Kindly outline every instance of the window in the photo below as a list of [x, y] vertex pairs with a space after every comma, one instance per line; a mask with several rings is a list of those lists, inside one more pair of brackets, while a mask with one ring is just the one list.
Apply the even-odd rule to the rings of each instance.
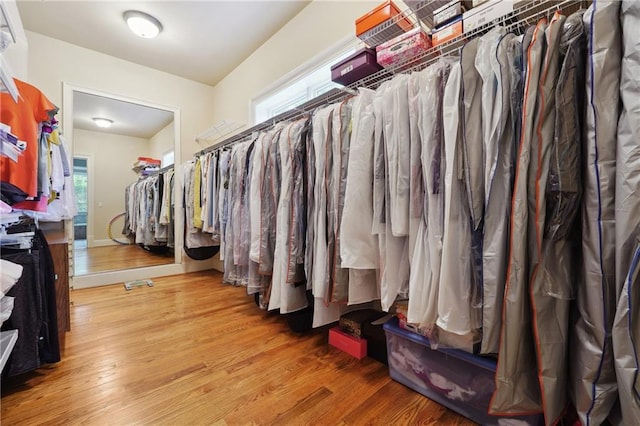
[[331, 66], [335, 64], [354, 53], [355, 49], [353, 35], [327, 51], [313, 59], [303, 66], [284, 77], [265, 93], [253, 99], [252, 104], [252, 115], [254, 124], [260, 123], [289, 110], [330, 90], [341, 86], [331, 81]]
[[161, 163], [161, 167], [164, 167], [169, 166], [174, 164], [174, 150], [170, 150], [163, 153]]

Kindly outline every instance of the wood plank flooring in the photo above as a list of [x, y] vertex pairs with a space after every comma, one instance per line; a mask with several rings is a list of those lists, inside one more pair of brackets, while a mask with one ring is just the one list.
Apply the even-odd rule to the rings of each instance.
[[74, 275], [84, 275], [109, 271], [170, 264], [174, 264], [174, 257], [173, 252], [168, 252], [164, 254], [159, 254], [150, 252], [136, 245], [115, 245], [109, 246], [86, 248], [76, 247], [74, 250]]
[[290, 331], [282, 316], [261, 311], [245, 293], [245, 289], [222, 285], [220, 272], [208, 271], [155, 279], [153, 287], [140, 287], [127, 292], [122, 285], [76, 290], [71, 293], [71, 332], [67, 333], [66, 346], [62, 361], [17, 380], [2, 384], [1, 425], [101, 425], [274, 424], [281, 425], [422, 424], [473, 425], [469, 421], [390, 379], [386, 366], [370, 358], [359, 361], [327, 345], [327, 329], [298, 334]]

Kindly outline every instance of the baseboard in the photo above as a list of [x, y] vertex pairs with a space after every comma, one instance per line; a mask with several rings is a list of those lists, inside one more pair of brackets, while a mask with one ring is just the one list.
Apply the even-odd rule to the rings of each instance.
[[91, 247], [97, 247], [112, 246], [117, 245], [119, 244], [110, 239], [103, 239], [101, 240], [93, 240], [92, 243]]

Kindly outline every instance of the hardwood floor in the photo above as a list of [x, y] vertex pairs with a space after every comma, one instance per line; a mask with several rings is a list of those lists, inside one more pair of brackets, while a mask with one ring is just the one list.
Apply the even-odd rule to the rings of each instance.
[[117, 425], [140, 424], [166, 425], [209, 424], [223, 425], [248, 424], [340, 425], [355, 424], [437, 424], [468, 425], [472, 423], [389, 378], [387, 367], [368, 357], [359, 361], [328, 345], [326, 329], [300, 334], [291, 332], [283, 317], [261, 311], [245, 293], [245, 289], [221, 285], [221, 273], [208, 271], [155, 279], [153, 287], [139, 287], [127, 292], [122, 285], [76, 290], [72, 292], [71, 324], [62, 361], [27, 376], [21, 381], [2, 384], [1, 425]]
[[84, 275], [109, 271], [161, 265], [174, 263], [173, 251], [162, 254], [153, 253], [143, 249], [137, 245], [115, 245], [110, 246], [86, 248], [76, 246], [74, 249], [74, 275]]

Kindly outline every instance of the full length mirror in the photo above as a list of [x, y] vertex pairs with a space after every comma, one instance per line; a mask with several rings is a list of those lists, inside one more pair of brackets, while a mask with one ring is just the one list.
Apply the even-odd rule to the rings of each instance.
[[[67, 95], [72, 97], [72, 123], [74, 183], [78, 202], [78, 213], [72, 225], [74, 276], [79, 277], [173, 264], [179, 262], [175, 255], [173, 236], [175, 232], [174, 221], [159, 221], [161, 207], [171, 205], [169, 200], [173, 200], [172, 169], [176, 147], [176, 119], [174, 111], [79, 89], [74, 89]], [[156, 228], [163, 226], [162, 232], [156, 234]], [[167, 212], [166, 219], [174, 216]]]

